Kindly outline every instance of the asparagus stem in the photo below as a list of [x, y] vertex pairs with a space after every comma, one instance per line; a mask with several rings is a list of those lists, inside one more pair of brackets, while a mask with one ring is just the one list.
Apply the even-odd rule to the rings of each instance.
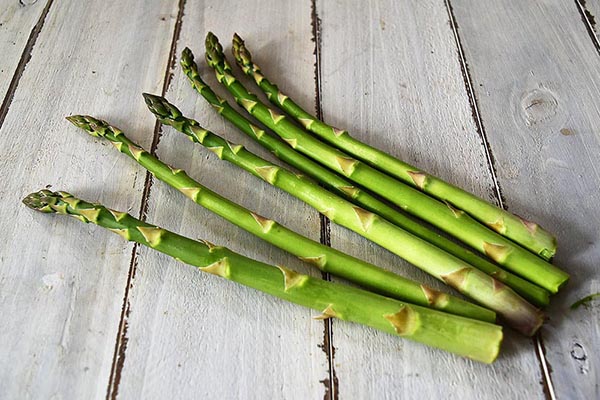
[[23, 201], [28, 207], [40, 212], [70, 215], [84, 222], [96, 224], [120, 235], [127, 240], [147, 246], [207, 272], [303, 306], [322, 311], [322, 318], [337, 318], [367, 325], [385, 332], [419, 342], [486, 363], [492, 363], [497, 356], [503, 335], [501, 327], [493, 324], [451, 315], [387, 298], [362, 290], [313, 278], [280, 266], [273, 266], [250, 259], [225, 248], [205, 242], [198, 242], [139, 220], [126, 213], [115, 211], [98, 204], [92, 204], [76, 198], [67, 193], [42, 190], [26, 197]]
[[543, 313], [516, 294], [512, 289], [461, 260], [396, 226], [377, 215], [359, 207], [315, 184], [303, 176], [295, 174], [263, 159], [246, 150], [243, 146], [232, 144], [217, 135], [202, 128], [197, 122], [182, 115], [180, 111], [161, 97], [145, 94], [146, 102], [149, 108], [163, 124], [169, 125], [187, 135], [189, 139], [206, 147], [215, 153], [220, 158], [231, 162], [272, 185], [280, 188], [308, 204], [337, 224], [348, 228], [380, 245], [489, 308], [497, 312], [512, 326], [527, 335], [532, 335], [543, 323]]
[[556, 251], [557, 243], [555, 237], [535, 223], [508, 212], [474, 195], [423, 171], [382, 151], [352, 137], [347, 131], [338, 129], [319, 120], [302, 108], [289, 97], [283, 94], [276, 85], [269, 81], [253, 61], [250, 53], [241, 38], [235, 33], [233, 40], [233, 53], [237, 63], [246, 74], [254, 79], [270, 101], [301, 123], [306, 129], [332, 145], [384, 172], [443, 201], [451, 203], [492, 229], [547, 260], [551, 260]]
[[348, 180], [314, 162], [283, 143], [252, 123], [239, 113], [225, 100], [219, 98], [201, 78], [191, 50], [187, 48], [182, 52], [181, 65], [194, 89], [200, 94], [214, 107], [217, 112], [251, 138], [273, 153], [277, 157], [325, 185], [335, 193], [383, 217], [394, 224], [427, 241], [494, 277], [512, 288], [527, 300], [538, 306], [545, 306], [549, 304], [549, 292], [536, 285], [500, 268], [496, 265], [422, 225], [401, 213], [369, 193], [361, 189]]
[[[126, 137], [123, 132], [103, 121], [87, 116], [71, 116], [66, 119], [94, 136], [104, 138], [110, 142], [121, 152], [132, 158], [156, 177], [178, 190], [203, 207], [270, 243], [297, 256], [302, 260], [322, 270], [345, 278], [385, 295], [416, 304], [431, 307], [455, 314], [490, 322], [495, 322], [495, 313], [485, 308], [438, 291], [353, 257], [305, 237], [277, 223], [253, 212], [213, 192], [188, 176], [185, 171], [170, 167]], [[200, 136], [204, 135], [204, 131], [198, 127], [192, 127], [194, 134]], [[231, 144], [234, 151], [238, 148]], [[213, 151], [220, 152], [216, 147]]]
[[457, 238], [513, 272], [554, 293], [569, 280], [568, 274], [477, 222], [464, 212], [447, 203], [443, 203], [410, 186], [406, 185], [384, 173], [369, 166], [336, 149], [331, 147], [315, 138], [294, 124], [286, 117], [269, 108], [243, 86], [234, 76], [217, 38], [210, 32], [206, 39], [206, 55], [208, 64], [214, 68], [218, 79], [232, 94], [242, 107], [261, 122], [280, 136], [293, 148], [299, 151], [399, 206], [405, 211], [425, 220]]

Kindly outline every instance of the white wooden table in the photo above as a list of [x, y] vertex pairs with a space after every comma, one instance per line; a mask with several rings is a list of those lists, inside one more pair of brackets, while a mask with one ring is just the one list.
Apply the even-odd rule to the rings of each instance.
[[[487, 1], [441, 0], [411, 1], [175, 1], [118, 1], [0, 0], [0, 168], [3, 173], [0, 188], [0, 399], [173, 398], [340, 399], [600, 399], [600, 301], [571, 310], [571, 303], [600, 290], [600, 47], [593, 17], [600, 18], [600, 0]], [[349, 129], [356, 136], [553, 230], [560, 241], [556, 263], [571, 273], [571, 282], [548, 309], [549, 320], [535, 339], [526, 339], [508, 330], [500, 359], [489, 367], [347, 322], [313, 320], [314, 313], [187, 267], [145, 248], [138, 248], [99, 228], [31, 212], [19, 203], [22, 196], [46, 186], [130, 212], [188, 236], [208, 239], [254, 258], [308, 271], [299, 261], [185, 200], [180, 194], [153, 180], [130, 160], [73, 128], [63, 117], [75, 113], [92, 114], [111, 121], [144, 146], [218, 192], [304, 234], [376, 264], [439, 287], [435, 282], [398, 258], [349, 231], [321, 220], [317, 213], [299, 201], [242, 172], [155, 122], [142, 101], [141, 92], [161, 93], [210, 128], [260, 154], [269, 156], [219, 117], [189, 86], [178, 65], [180, 51], [187, 45], [201, 57], [205, 33], [212, 29], [227, 47], [234, 31], [243, 35], [263, 69], [306, 108], [321, 110], [326, 121]], [[225, 95], [205, 65], [204, 77]]]

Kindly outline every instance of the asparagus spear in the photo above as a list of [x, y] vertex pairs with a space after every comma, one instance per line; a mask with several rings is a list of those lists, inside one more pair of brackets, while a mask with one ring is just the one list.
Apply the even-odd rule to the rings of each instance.
[[483, 271], [511, 287], [527, 300], [538, 306], [545, 306], [549, 304], [549, 295], [548, 291], [536, 285], [502, 269], [452, 241], [436, 233], [406, 216], [372, 195], [356, 186], [346, 179], [314, 162], [278, 140], [265, 131], [254, 125], [229, 105], [227, 101], [219, 98], [201, 78], [191, 50], [187, 48], [182, 52], [181, 61], [182, 69], [189, 79], [194, 89], [200, 94], [215, 108], [217, 112], [251, 138], [259, 143], [279, 158], [325, 185], [335, 193], [383, 217], [394, 224], [427, 241]]
[[491, 204], [480, 198], [421, 170], [382, 151], [351, 137], [347, 131], [338, 129], [319, 120], [302, 108], [265, 77], [260, 69], [252, 60], [251, 54], [246, 47], [244, 41], [234, 33], [233, 44], [233, 53], [237, 63], [248, 76], [252, 77], [271, 102], [285, 111], [303, 125], [306, 129], [332, 145], [380, 170], [441, 200], [451, 203], [494, 230], [547, 260], [551, 260], [556, 251], [557, 243], [555, 237], [534, 222], [528, 221]]
[[[72, 116], [67, 118], [70, 122], [94, 136], [104, 138], [110, 142], [121, 152], [132, 158], [158, 178], [178, 190], [197, 203], [227, 220], [272, 244], [295, 255], [323, 271], [343, 277], [385, 295], [416, 304], [431, 307], [455, 314], [490, 322], [495, 322], [495, 313], [485, 308], [438, 291], [353, 257], [305, 237], [277, 223], [253, 212], [213, 192], [188, 176], [185, 171], [172, 168], [127, 138], [123, 132], [103, 121], [87, 116]], [[194, 128], [195, 135], [203, 135], [203, 130]]]
[[218, 79], [248, 112], [284, 139], [290, 146], [399, 206], [404, 210], [434, 225], [457, 238], [513, 272], [554, 293], [568, 281], [568, 274], [477, 222], [467, 214], [448, 203], [445, 204], [412, 187], [408, 186], [389, 176], [316, 139], [293, 123], [286, 117], [269, 108], [250, 92], [234, 77], [218, 39], [210, 32], [206, 39], [206, 57], [209, 65], [214, 68]]
[[161, 97], [144, 94], [148, 107], [157, 117], [161, 123], [172, 126], [187, 135], [189, 139], [206, 147], [215, 153], [220, 158], [239, 166], [252, 174], [300, 199], [311, 206], [334, 222], [346, 227], [389, 250], [428, 273], [501, 315], [511, 326], [527, 335], [532, 335], [543, 323], [543, 313], [516, 294], [512, 289], [452, 255], [392, 224], [379, 216], [361, 208], [315, 184], [306, 178], [279, 167], [253, 154], [240, 145], [235, 145], [204, 129], [197, 122], [182, 115], [180, 111]]
[[30, 209], [46, 213], [54, 213], [73, 216], [83, 222], [96, 224], [120, 235], [127, 240], [139, 243], [175, 258], [179, 261], [198, 267], [201, 271], [210, 273], [303, 306], [322, 311], [322, 318], [337, 318], [367, 325], [385, 332], [419, 342], [486, 363], [492, 363], [497, 356], [503, 335], [501, 326], [456, 316], [405, 303], [362, 290], [313, 278], [281, 266], [273, 266], [250, 259], [220, 246], [216, 246], [205, 241], [199, 242], [139, 220], [126, 213], [112, 210], [98, 204], [88, 203], [64, 192], [41, 191], [26, 196], [23, 201]]

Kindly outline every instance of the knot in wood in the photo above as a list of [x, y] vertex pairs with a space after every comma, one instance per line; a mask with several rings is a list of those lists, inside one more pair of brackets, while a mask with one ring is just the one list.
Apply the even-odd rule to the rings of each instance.
[[525, 93], [521, 99], [521, 104], [522, 114], [526, 125], [530, 127], [549, 121], [557, 114], [558, 102], [552, 92], [547, 89], [541, 88], [543, 89], [534, 89]]

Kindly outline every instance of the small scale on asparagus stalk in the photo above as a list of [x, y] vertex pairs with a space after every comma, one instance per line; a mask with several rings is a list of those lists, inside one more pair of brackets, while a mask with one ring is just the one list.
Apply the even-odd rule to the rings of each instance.
[[[73, 124], [94, 136], [103, 138], [110, 142], [122, 153], [130, 157], [153, 174], [158, 179], [178, 190], [199, 205], [268, 242], [294, 255], [324, 272], [328, 272], [347, 279], [385, 295], [415, 304], [434, 308], [458, 315], [490, 322], [495, 322], [495, 312], [420, 284], [398, 275], [314, 241], [291, 230], [274, 221], [259, 215], [213, 192], [188, 176], [185, 171], [170, 167], [126, 137], [122, 131], [101, 120], [88, 116], [72, 116], [66, 118]], [[202, 129], [194, 129], [195, 135], [202, 135]]]
[[179, 110], [163, 98], [155, 95], [143, 94], [149, 108], [163, 124], [169, 125], [183, 133], [191, 140], [204, 146], [215, 153], [219, 158], [229, 161], [274, 186], [278, 187], [308, 204], [334, 222], [354, 231], [398, 255], [414, 265], [501, 315], [511, 326], [526, 335], [533, 335], [543, 322], [543, 313], [523, 299], [509, 287], [461, 260], [431, 244], [394, 225], [377, 215], [361, 208], [321, 187], [309, 180], [271, 163], [246, 150], [243, 146], [233, 144], [201, 127], [198, 122], [183, 116]]
[[234, 76], [216, 36], [209, 32], [206, 39], [206, 58], [209, 65], [215, 69], [217, 80], [224, 85], [246, 111], [286, 141], [290, 146], [395, 204], [405, 211], [426, 221], [452, 235], [511, 271], [555, 294], [568, 281], [569, 275], [506, 238], [482, 225], [467, 214], [449, 204], [445, 204], [410, 186], [320, 141], [295, 124], [285, 116], [268, 107], [246, 89]]
[[245, 134], [273, 153], [275, 156], [325, 185], [335, 193], [374, 213], [379, 215], [396, 225], [450, 253], [509, 286], [526, 299], [537, 306], [543, 307], [549, 305], [549, 291], [500, 268], [495, 264], [481, 257], [408, 217], [374, 196], [356, 186], [350, 181], [304, 156], [252, 123], [233, 108], [226, 100], [219, 98], [201, 78], [191, 50], [187, 48], [182, 52], [181, 65], [193, 88], [207, 100], [219, 114], [232, 123]]
[[362, 290], [313, 278], [281, 266], [273, 266], [247, 258], [220, 246], [196, 241], [139, 220], [126, 213], [109, 209], [99, 204], [94, 204], [78, 199], [67, 193], [42, 190], [26, 197], [23, 201], [28, 207], [39, 212], [69, 215], [83, 222], [96, 224], [118, 234], [127, 240], [147, 246], [201, 270], [261, 291], [291, 302], [323, 312], [321, 318], [337, 318], [367, 325], [385, 332], [419, 342], [485, 363], [491, 363], [496, 359], [503, 336], [501, 326], [456, 316], [405, 303]]
[[271, 103], [279, 107], [303, 125], [306, 129], [332, 145], [384, 172], [443, 201], [445, 201], [466, 212], [490, 228], [547, 260], [551, 260], [556, 251], [557, 243], [555, 237], [535, 223], [524, 219], [495, 206], [476, 196], [423, 171], [380, 150], [366, 144], [350, 136], [347, 131], [338, 129], [323, 122], [304, 110], [288, 96], [282, 93], [277, 86], [268, 79], [254, 62], [244, 42], [238, 35], [234, 33], [232, 50], [237, 63], [248, 76], [252, 77]]

